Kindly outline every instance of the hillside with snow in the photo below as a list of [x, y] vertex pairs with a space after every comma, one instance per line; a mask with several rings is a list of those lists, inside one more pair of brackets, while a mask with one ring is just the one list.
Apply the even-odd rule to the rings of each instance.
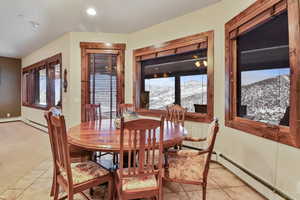
[[261, 81], [246, 85], [242, 85], [241, 100], [241, 105], [247, 105], [247, 115], [246, 117], [253, 120], [271, 123], [278, 124], [284, 115], [286, 109], [289, 105], [289, 97], [290, 83], [290, 79], [288, 75], [280, 75], [273, 78], [265, 79]]

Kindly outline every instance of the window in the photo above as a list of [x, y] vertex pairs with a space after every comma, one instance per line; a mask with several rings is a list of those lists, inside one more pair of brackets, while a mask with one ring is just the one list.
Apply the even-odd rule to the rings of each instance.
[[297, 9], [293, 9], [293, 6], [289, 6], [289, 11], [287, 1], [283, 0], [272, 5], [263, 3], [258, 1], [238, 16], [226, 24], [226, 78], [227, 82], [226, 107], [226, 125], [230, 127], [238, 129], [263, 137], [294, 146], [300, 146], [300, 138], [295, 130], [299, 129], [299, 113], [300, 108], [294, 100], [299, 98], [299, 83], [297, 86], [297, 73], [291, 74], [292, 70], [298, 68], [300, 63], [295, 62], [296, 53], [290, 53], [292, 49], [299, 48], [294, 46], [296, 32], [291, 32], [293, 26], [300, 22], [295, 18], [289, 19]]
[[289, 102], [290, 80], [289, 54], [288, 33], [288, 23], [287, 12], [285, 12], [272, 19], [247, 33], [237, 37], [237, 54], [238, 58], [237, 71], [237, 116], [246, 118], [252, 120], [267, 123], [274, 125], [285, 125], [289, 126], [288, 118], [285, 118], [285, 113], [289, 116]]
[[61, 91], [62, 85], [61, 70], [61, 66], [60, 64], [56, 64], [54, 68], [55, 72], [55, 79], [54, 77], [55, 85], [55, 105], [61, 105]]
[[207, 74], [202, 74], [198, 75], [180, 76], [181, 96], [181, 105], [186, 108], [187, 108], [188, 112], [195, 112], [206, 113], [207, 111]]
[[90, 104], [101, 104], [101, 113], [103, 117], [110, 118], [115, 118], [117, 111], [116, 99], [117, 93], [117, 73], [116, 69], [117, 63], [117, 55], [112, 54], [98, 53], [91, 53], [89, 61], [90, 71], [89, 69], [90, 75]]
[[23, 82], [22, 80], [23, 88], [23, 106], [36, 107], [34, 108], [48, 109], [52, 106], [61, 106], [61, 90], [62, 86], [61, 71], [61, 54], [57, 55], [39, 62], [23, 69]]
[[47, 105], [46, 96], [47, 79], [47, 73], [46, 69], [39, 69], [41, 70], [37, 71], [37, 78], [38, 80], [36, 81], [38, 88], [37, 95], [38, 93], [36, 100], [36, 104], [40, 105], [45, 106]]
[[148, 47], [141, 49], [135, 50], [134, 55], [136, 63], [135, 75], [139, 79], [135, 80], [136, 89], [134, 96], [137, 110], [141, 114], [158, 116], [163, 113], [168, 105], [173, 104], [177, 104], [188, 109], [186, 120], [208, 122], [212, 121], [213, 111], [213, 53], [212, 49], [213, 31], [204, 33], [186, 37], [174, 41], [166, 42], [166, 45], [159, 48], [153, 47]]
[[146, 100], [149, 102], [149, 106], [145, 106], [145, 107], [149, 107], [149, 109], [155, 109], [160, 110], [164, 109], [167, 105], [173, 104], [175, 101], [175, 78], [173, 77], [167, 77], [165, 78], [154, 78], [144, 79], [145, 83], [145, 88], [144, 92], [149, 94], [149, 100]]
[[80, 44], [81, 49], [82, 61], [81, 70], [82, 74], [81, 79], [81, 120], [84, 122], [86, 118], [85, 113], [85, 104], [101, 104], [101, 110], [102, 118], [115, 118], [119, 108], [119, 104], [124, 102], [124, 63], [126, 44], [112, 44], [108, 46], [106, 43], [82, 42]]

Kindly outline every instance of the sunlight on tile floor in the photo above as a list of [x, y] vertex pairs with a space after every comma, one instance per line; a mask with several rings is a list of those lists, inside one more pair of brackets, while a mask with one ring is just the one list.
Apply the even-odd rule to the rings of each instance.
[[[53, 199], [49, 196], [52, 180], [52, 160], [46, 160], [28, 174], [19, 180], [0, 195], [0, 200], [40, 200]], [[266, 200], [263, 197], [246, 185], [233, 174], [217, 163], [212, 163], [209, 175], [209, 179], [207, 195], [207, 200]], [[164, 190], [164, 199], [169, 200], [197, 200], [202, 200], [202, 195], [201, 188], [200, 186], [172, 183], [165, 183]], [[106, 194], [103, 193], [103, 188], [97, 188], [93, 199], [98, 200], [106, 199]], [[80, 195], [76, 195], [74, 200], [79, 200], [83, 199]]]

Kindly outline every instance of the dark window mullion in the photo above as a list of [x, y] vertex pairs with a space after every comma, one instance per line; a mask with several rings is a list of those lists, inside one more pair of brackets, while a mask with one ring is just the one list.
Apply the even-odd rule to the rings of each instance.
[[96, 83], [95, 85], [96, 76], [95, 78], [96, 74], [96, 70], [95, 55], [93, 54], [92, 53], [93, 57], [93, 92], [92, 103], [95, 104], [95, 89], [96, 85], [95, 87]]
[[175, 77], [175, 104], [181, 105], [181, 88], [180, 77], [181, 76], [177, 75]]

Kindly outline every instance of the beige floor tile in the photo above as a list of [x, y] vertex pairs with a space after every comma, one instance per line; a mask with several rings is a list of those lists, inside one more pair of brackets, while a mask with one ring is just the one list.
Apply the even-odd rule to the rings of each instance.
[[23, 177], [21, 178], [15, 183], [10, 186], [9, 185], [9, 189], [23, 189], [23, 190], [27, 188], [35, 182], [44, 172], [40, 170], [32, 170], [32, 171]]
[[53, 175], [53, 168], [50, 168], [39, 177], [41, 178], [52, 179]]
[[[217, 189], [215, 190], [207, 190], [207, 194], [206, 199], [209, 200], [230, 200], [229, 196], [224, 192], [221, 190]], [[192, 200], [202, 200], [202, 191], [195, 191], [191, 192], [188, 192], [189, 199]]]
[[48, 168], [52, 168], [53, 164], [52, 160], [46, 160], [39, 164], [36, 168], [33, 169], [35, 170], [39, 170], [44, 171], [50, 169]]
[[0, 131], [2, 138], [0, 141], [0, 188], [7, 188], [16, 183], [20, 178], [24, 176], [33, 169], [38, 166], [44, 161], [51, 158], [51, 150], [49, 142], [49, 138], [47, 134], [29, 126], [28, 126], [21, 122], [13, 122], [7, 123], [0, 124]]
[[183, 192], [178, 192], [180, 193], [165, 193], [164, 195], [164, 199], [167, 200], [189, 200], [188, 195], [187, 197], [187, 193]]
[[239, 179], [239, 178], [229, 171], [225, 169], [212, 169], [214, 170], [210, 170], [209, 177], [212, 179], [222, 188], [232, 187], [245, 186], [245, 183]]
[[266, 200], [266, 198], [262, 197], [262, 196], [252, 189], [246, 186], [242, 187], [227, 188], [223, 190], [234, 200]]
[[210, 169], [218, 169], [220, 168], [224, 169], [224, 167], [220, 164], [216, 162], [211, 162], [210, 165]]
[[39, 200], [43, 199], [44, 200], [50, 199], [51, 182], [48, 181], [50, 180], [44, 179], [39, 179], [33, 183], [30, 187], [26, 189], [18, 200]]
[[15, 200], [20, 196], [23, 191], [24, 190], [10, 190], [10, 189], [6, 191], [1, 195], [0, 196], [0, 200]]
[[[184, 184], [182, 184], [182, 186], [186, 192], [195, 191], [202, 191], [202, 186], [200, 185]], [[208, 183], [207, 187], [208, 191], [210, 189], [219, 189], [220, 187], [214, 180], [210, 179], [208, 179]]]
[[180, 185], [182, 184], [171, 182], [166, 182], [168, 181], [164, 182], [163, 192], [166, 193], [175, 193], [182, 192], [183, 190], [182, 186]]

